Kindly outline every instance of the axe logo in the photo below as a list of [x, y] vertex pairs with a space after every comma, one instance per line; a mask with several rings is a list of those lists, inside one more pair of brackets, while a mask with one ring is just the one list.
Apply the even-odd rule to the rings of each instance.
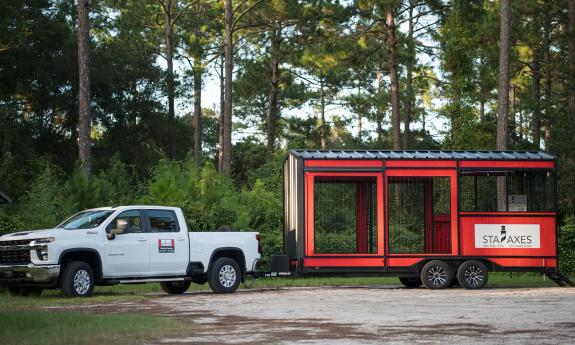
[[501, 238], [500, 242], [504, 242], [505, 241], [507, 237], [506, 234], [506, 230], [505, 225], [502, 225], [501, 228], [500, 232], [501, 234]]

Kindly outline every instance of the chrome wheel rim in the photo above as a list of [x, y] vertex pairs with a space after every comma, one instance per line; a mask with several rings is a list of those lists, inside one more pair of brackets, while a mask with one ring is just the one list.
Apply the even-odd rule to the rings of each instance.
[[91, 279], [89, 273], [85, 270], [79, 270], [75, 273], [73, 281], [75, 292], [79, 295], [83, 295], [87, 293], [89, 291], [91, 283]]
[[483, 282], [485, 278], [484, 272], [481, 268], [474, 266], [470, 266], [466, 268], [464, 273], [466, 285], [474, 287], [476, 286], [480, 286]]
[[428, 281], [434, 286], [440, 286], [444, 285], [447, 281], [447, 275], [448, 277], [446, 270], [441, 266], [437, 265], [432, 267], [428, 270], [428, 275], [427, 273]]
[[236, 270], [230, 265], [225, 265], [220, 269], [219, 274], [219, 280], [222, 285], [227, 288], [232, 287], [235, 283], [237, 278], [236, 275]]

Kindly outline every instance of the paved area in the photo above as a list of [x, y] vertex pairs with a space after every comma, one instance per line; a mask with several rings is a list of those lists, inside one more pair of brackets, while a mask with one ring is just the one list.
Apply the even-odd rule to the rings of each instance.
[[[114, 312], [137, 311], [176, 317], [190, 323], [190, 335], [183, 337], [159, 339], [158, 344], [414, 344], [432, 344], [441, 343], [464, 344], [575, 344], [575, 288], [548, 288], [518, 289], [495, 288], [476, 291], [460, 289], [438, 290], [394, 288], [386, 287], [290, 288], [275, 290], [246, 290], [230, 295], [217, 295], [210, 293], [191, 293], [181, 296], [156, 296], [144, 303], [113, 305]], [[109, 311], [111, 306], [91, 306], [95, 310]]]

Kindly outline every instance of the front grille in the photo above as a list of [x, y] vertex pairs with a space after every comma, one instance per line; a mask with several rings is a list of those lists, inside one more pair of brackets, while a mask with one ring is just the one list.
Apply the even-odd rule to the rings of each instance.
[[0, 241], [0, 264], [27, 264], [31, 262], [30, 252], [30, 248], [10, 248], [16, 246], [27, 246], [30, 242], [30, 240], [13, 240], [9, 241]]
[[0, 241], [0, 247], [20, 245], [28, 245], [30, 244], [32, 240], [2, 240], [4, 241]]

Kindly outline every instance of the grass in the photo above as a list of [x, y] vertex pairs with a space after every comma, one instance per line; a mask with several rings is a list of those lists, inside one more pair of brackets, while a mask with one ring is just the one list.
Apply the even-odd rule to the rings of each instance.
[[[150, 283], [148, 284], [107, 286], [103, 287], [96, 287], [94, 296], [90, 298], [63, 298], [58, 290], [45, 290], [41, 297], [14, 297], [9, 295], [7, 291], [0, 290], [0, 310], [8, 308], [30, 308], [57, 305], [100, 304], [106, 304], [144, 300], [155, 294], [163, 293], [158, 283]], [[367, 277], [316, 277], [294, 278], [290, 277], [276, 278], [264, 278], [253, 281], [249, 279], [240, 288], [267, 288], [292, 287], [348, 286], [400, 285], [398, 279], [393, 277], [380, 277], [371, 276]], [[544, 276], [533, 273], [491, 273], [489, 279], [488, 286], [495, 287], [552, 287], [557, 285]], [[192, 284], [189, 291], [209, 291], [208, 284], [202, 285]]]
[[184, 333], [185, 325], [180, 321], [157, 316], [124, 314], [120, 315], [98, 315], [68, 312], [21, 311], [7, 310], [0, 310], [0, 337], [2, 345], [45, 345], [78, 344], [87, 345], [106, 344], [111, 345], [120, 344], [124, 345], [140, 343], [144, 340], [159, 338], [164, 336]]
[[[134, 285], [120, 285], [96, 288], [94, 296], [90, 298], [63, 298], [58, 290], [47, 290], [39, 297], [11, 297], [7, 291], [0, 290], [0, 338], [3, 345], [37, 345], [75, 344], [90, 345], [94, 344], [127, 345], [190, 332], [181, 321], [160, 316], [125, 314], [92, 314], [72, 312], [49, 312], [41, 309], [42, 307], [87, 304], [110, 304], [143, 300], [162, 292], [158, 283]], [[248, 288], [306, 287], [339, 286], [401, 285], [396, 277], [311, 277], [299, 278], [285, 277], [259, 279], [255, 282], [247, 281]], [[532, 273], [491, 273], [489, 280], [489, 287], [541, 287], [556, 286], [548, 278]], [[209, 291], [208, 285], [192, 284], [190, 290]]]

